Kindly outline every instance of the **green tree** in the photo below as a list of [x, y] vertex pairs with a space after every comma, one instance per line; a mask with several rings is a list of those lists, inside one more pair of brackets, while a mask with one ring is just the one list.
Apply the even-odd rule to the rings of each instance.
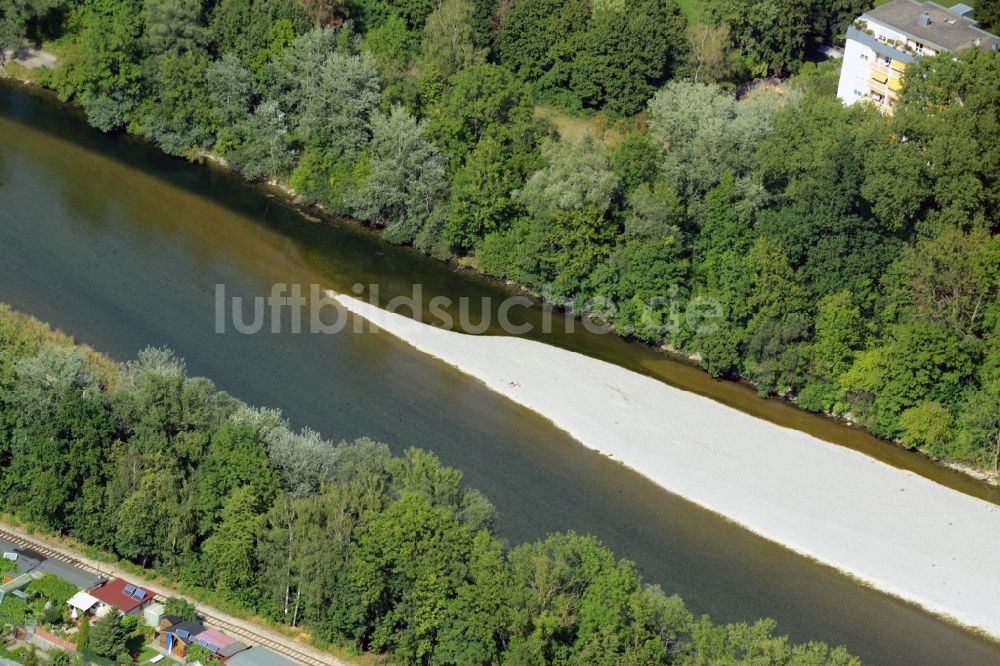
[[509, 642], [512, 612], [508, 602], [514, 591], [512, 578], [499, 542], [486, 531], [479, 531], [473, 539], [466, 578], [456, 591], [456, 595], [450, 602], [444, 625], [438, 634], [438, 641], [434, 651], [435, 658], [445, 663], [496, 663], [501, 661], [501, 648]]
[[354, 639], [361, 648], [392, 652], [402, 660], [414, 662], [430, 658], [438, 639], [438, 634], [449, 621], [449, 603], [465, 575], [472, 537], [458, 523], [450, 511], [432, 506], [429, 500], [419, 494], [406, 493], [364, 528], [360, 534], [349, 566], [351, 595], [345, 598], [346, 612], [354, 625]]
[[587, 279], [598, 265], [607, 258], [617, 235], [617, 228], [609, 223], [603, 211], [592, 203], [555, 212], [551, 218], [551, 225], [547, 242], [551, 252], [543, 261], [548, 266], [547, 276], [551, 281], [551, 296], [558, 299], [573, 297], [584, 285]]
[[[894, 200], [909, 196], [911, 201], [902, 203], [906, 222], [919, 224], [927, 235], [934, 235], [941, 227], [951, 225], [967, 230], [982, 227], [996, 228], [1000, 221], [1000, 188], [997, 177], [1000, 172], [1000, 156], [995, 148], [1000, 145], [1000, 127], [990, 114], [1000, 101], [1000, 53], [971, 47], [952, 58], [920, 59], [906, 72], [904, 89], [885, 144], [899, 163], [890, 167], [879, 179], [876, 166], [877, 152], [870, 155], [873, 178], [872, 196]], [[888, 189], [888, 178], [902, 189], [895, 193]]]
[[193, 621], [197, 619], [196, 609], [193, 603], [184, 599], [176, 597], [167, 597], [165, 604], [164, 613], [168, 615], [173, 615], [179, 617], [184, 620]]
[[383, 108], [396, 104], [401, 104], [410, 108], [415, 102], [417, 83], [411, 75], [411, 69], [413, 62], [420, 53], [420, 34], [410, 30], [402, 17], [394, 14], [379, 26], [363, 33], [361, 48], [370, 53], [382, 83], [382, 96]]
[[250, 424], [229, 420], [223, 424], [213, 436], [203, 461], [196, 471], [195, 476], [198, 485], [202, 530], [207, 532], [218, 517], [223, 504], [232, 492], [242, 487], [249, 488], [247, 497], [253, 498], [253, 505], [261, 509], [269, 504], [277, 489], [277, 480], [274, 472], [270, 467], [262, 435]]
[[974, 394], [965, 402], [960, 419], [961, 429], [961, 443], [968, 452], [965, 457], [980, 464], [992, 465], [993, 474], [996, 478], [1000, 461], [1000, 385], [985, 386]]
[[443, 0], [428, 17], [424, 29], [420, 65], [423, 70], [422, 76], [434, 75], [446, 80], [465, 67], [484, 62], [486, 54], [484, 50], [477, 48], [472, 20], [475, 9], [470, 0]]
[[739, 180], [751, 172], [755, 148], [769, 132], [775, 115], [784, 105], [795, 102], [795, 94], [783, 97], [770, 92], [763, 92], [739, 102], [716, 86], [682, 81], [672, 81], [660, 89], [648, 104], [650, 134], [665, 151], [660, 173], [678, 193], [687, 198], [702, 196], [719, 182], [725, 173], [731, 173]]
[[969, 342], [979, 341], [992, 332], [988, 322], [989, 304], [994, 303], [1000, 293], [1000, 236], [991, 236], [985, 229], [966, 233], [954, 227], [946, 227], [936, 237], [919, 239], [915, 244], [906, 248], [886, 279], [890, 306], [899, 316], [930, 322], [948, 331], [958, 339]]
[[809, 17], [810, 5], [804, 0], [713, 0], [707, 6], [707, 13], [713, 23], [729, 25], [732, 45], [740, 53], [746, 68], [752, 76], [785, 75], [795, 72], [803, 61], [812, 37]]
[[415, 30], [421, 30], [424, 26], [429, 16], [434, 10], [438, 4], [433, 0], [393, 0], [391, 3], [398, 11], [401, 16], [406, 19], [409, 27]]
[[45, 346], [34, 356], [20, 359], [16, 365], [17, 380], [4, 400], [10, 415], [5, 419], [10, 429], [10, 453], [6, 463], [5, 504], [25, 518], [54, 529], [63, 529], [68, 521], [75, 521], [80, 514], [78, 490], [88, 478], [101, 479], [107, 470], [106, 460], [112, 429], [110, 410], [84, 354], [70, 347]]
[[70, 19], [76, 27], [75, 47], [63, 63], [62, 72], [56, 80], [57, 87], [64, 96], [78, 99], [86, 112], [90, 124], [104, 131], [109, 131], [123, 126], [141, 99], [142, 72], [141, 65], [144, 48], [141, 21], [136, 21], [134, 17], [141, 15], [142, 7], [140, 0], [87, 0], [75, 8]]
[[218, 591], [234, 599], [249, 603], [256, 593], [257, 575], [257, 564], [255, 552], [255, 537], [261, 520], [256, 508], [260, 501], [254, 488], [248, 484], [234, 489], [225, 500], [219, 523], [205, 541], [202, 549], [206, 572], [206, 582]]
[[513, 162], [511, 149], [488, 135], [479, 142], [452, 179], [451, 198], [444, 233], [446, 239], [451, 247], [465, 251], [471, 250], [487, 234], [504, 230], [524, 211], [514, 192], [524, 184], [524, 178]]
[[238, 146], [228, 149], [224, 154], [231, 164], [247, 178], [253, 180], [268, 180], [288, 173], [292, 165], [294, 155], [290, 143], [290, 138], [285, 115], [275, 101], [269, 101], [261, 104], [235, 129], [240, 139]]
[[683, 58], [686, 47], [684, 36], [685, 22], [675, 0], [639, 0], [628, 3], [594, 3], [587, 30], [582, 37], [582, 47], [572, 63], [571, 85], [584, 107], [603, 108], [616, 115], [632, 115], [639, 112], [654, 92], [669, 76]]
[[608, 159], [601, 146], [586, 135], [578, 142], [567, 141], [549, 142], [543, 145], [543, 155], [547, 163], [544, 168], [531, 175], [521, 192], [520, 198], [529, 213], [536, 218], [545, 218], [560, 210], [570, 211], [591, 205], [601, 216], [609, 209], [618, 187], [618, 177], [611, 171]]
[[351, 206], [357, 216], [385, 227], [385, 238], [396, 243], [415, 243], [420, 247], [427, 247], [435, 240], [436, 230], [443, 221], [443, 215], [448, 193], [445, 159], [428, 139], [423, 125], [401, 107], [395, 107], [389, 115], [377, 114], [373, 122], [373, 136], [369, 151], [369, 174], [363, 185], [351, 198]]
[[927, 401], [936, 401], [948, 406], [956, 401], [964, 383], [972, 375], [973, 367], [969, 352], [958, 339], [940, 327], [928, 322], [914, 322], [895, 326], [882, 346], [858, 353], [852, 367], [841, 379], [843, 387], [852, 394], [852, 401], [861, 413], [864, 423], [881, 435], [896, 436], [900, 434], [899, 416], [905, 410]]
[[206, 68], [205, 81], [214, 119], [221, 125], [233, 125], [246, 118], [250, 111], [254, 94], [254, 84], [251, 71], [245, 67], [235, 54], [225, 53]]
[[282, 0], [220, 0], [212, 6], [209, 28], [215, 42], [217, 53], [232, 53], [238, 56], [247, 67], [257, 75], [274, 53], [276, 46], [284, 46], [288, 37], [293, 38], [314, 26], [302, 3]]
[[428, 112], [428, 129], [435, 141], [449, 151], [456, 166], [462, 163], [462, 159], [487, 135], [492, 135], [496, 140], [511, 146], [514, 163], [522, 162], [525, 154], [532, 150], [535, 130], [532, 120], [533, 109], [528, 90], [506, 70], [493, 64], [479, 64], [462, 69], [449, 81], [449, 89], [438, 104]]
[[987, 31], [995, 33], [1000, 29], [1000, 3], [995, 0], [978, 0], [975, 7], [974, 18], [978, 23], [979, 27]]
[[202, 12], [202, 4], [200, 0], [145, 0], [143, 16], [145, 26], [144, 35], [150, 51], [157, 56], [170, 52], [179, 53], [196, 50], [206, 46], [209, 40], [208, 30], [200, 24]]
[[620, 180], [622, 193], [628, 195], [641, 185], [651, 185], [658, 174], [661, 155], [659, 146], [646, 134], [635, 132], [631, 132], [625, 136], [614, 149], [611, 155], [611, 168]]
[[84, 614], [80, 621], [75, 645], [78, 652], [81, 652], [89, 646], [90, 628], [90, 619], [88, 615]]
[[716, 25], [705, 23], [695, 23], [688, 26], [686, 33], [688, 44], [688, 65], [695, 83], [704, 82], [711, 83], [723, 80], [734, 73], [735, 66], [733, 53], [730, 47], [731, 42], [730, 27], [726, 22]]
[[900, 415], [900, 426], [903, 432], [902, 439], [904, 443], [918, 448], [927, 453], [937, 456], [945, 454], [954, 437], [953, 420], [947, 408], [937, 402], [929, 401], [903, 411]]
[[127, 634], [121, 622], [123, 616], [117, 607], [113, 607], [110, 611], [101, 616], [90, 628], [89, 647], [97, 654], [104, 657], [113, 658], [125, 650], [125, 645]]
[[338, 47], [340, 31], [328, 28], [317, 28], [301, 36], [272, 63], [269, 75], [271, 97], [280, 100], [282, 110], [288, 114], [289, 124], [296, 136], [307, 144], [330, 152], [338, 159], [353, 160], [370, 139], [372, 117], [381, 103], [378, 76], [374, 62], [367, 52], [357, 55], [342, 52]]
[[212, 129], [211, 106], [205, 85], [206, 75], [210, 62], [208, 55], [203, 51], [184, 51], [183, 53], [167, 52], [146, 61], [149, 94], [139, 110], [142, 127], [166, 152], [176, 155], [188, 155], [212, 143]]
[[787, 107], [776, 116], [769, 136], [761, 142], [755, 157], [765, 186], [774, 196], [758, 219], [758, 230], [781, 245], [803, 284], [818, 298], [848, 288], [866, 301], [885, 268], [897, 257], [900, 245], [896, 231], [871, 214], [863, 193], [865, 170], [863, 158], [871, 133], [884, 130], [884, 119], [873, 110], [860, 107], [847, 109], [837, 100], [818, 96], [805, 99], [801, 105]]
[[118, 552], [134, 561], [138, 561], [145, 567], [150, 561], [161, 562], [168, 556], [170, 543], [170, 525], [174, 515], [180, 509], [174, 469], [149, 470], [143, 474], [135, 491], [126, 498], [117, 511], [116, 548]]
[[799, 396], [801, 404], [808, 409], [821, 410], [835, 409], [842, 397], [839, 387], [840, 377], [850, 369], [857, 351], [863, 348], [865, 337], [865, 323], [859, 307], [855, 303], [850, 291], [841, 291], [823, 298], [818, 303], [813, 342], [804, 350], [808, 383]]

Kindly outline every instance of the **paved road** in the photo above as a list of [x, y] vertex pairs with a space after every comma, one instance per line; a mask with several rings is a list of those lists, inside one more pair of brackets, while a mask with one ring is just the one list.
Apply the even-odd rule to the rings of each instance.
[[[155, 593], [159, 602], [169, 596], [183, 598], [196, 605], [204, 623], [209, 626], [222, 630], [229, 635], [238, 638], [248, 644], [266, 647], [304, 666], [350, 666], [350, 662], [346, 662], [324, 652], [254, 622], [229, 615], [161, 585], [143, 580], [140, 584]], [[15, 527], [0, 522], [0, 537], [33, 549], [49, 557], [71, 563], [106, 576], [134, 579], [134, 575], [108, 563], [88, 559], [78, 552], [35, 535], [30, 535]], [[12, 666], [1, 662], [0, 666]]]

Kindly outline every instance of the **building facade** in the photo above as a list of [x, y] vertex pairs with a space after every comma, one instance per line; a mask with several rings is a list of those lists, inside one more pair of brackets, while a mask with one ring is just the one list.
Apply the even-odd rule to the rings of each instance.
[[884, 112], [891, 112], [898, 100], [904, 71], [916, 58], [972, 48], [1000, 50], [1000, 38], [977, 27], [972, 8], [961, 3], [948, 10], [932, 2], [918, 2], [914, 0], [894, 0], [859, 16], [848, 29], [837, 96], [849, 105], [865, 100], [876, 105]]

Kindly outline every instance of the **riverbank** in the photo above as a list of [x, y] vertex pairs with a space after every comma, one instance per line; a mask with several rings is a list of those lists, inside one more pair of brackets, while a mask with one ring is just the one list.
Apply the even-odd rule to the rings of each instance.
[[[967, 488], [980, 484], [984, 487], [962, 490], [978, 496], [991, 493], [995, 496], [995, 489], [1000, 488], [1000, 479], [988, 470], [932, 457], [921, 451], [908, 448], [898, 441], [891, 441], [870, 435], [878, 441], [877, 447], [885, 446], [890, 451], [875, 451], [870, 448], [869, 453], [882, 460], [904, 455], [920, 461], [892, 462], [907, 468], [916, 466], [919, 470], [921, 464], [930, 461], [930, 466], [938, 468], [928, 475], [936, 476], [938, 471], [949, 470], [962, 477], [955, 486]], [[302, 216], [313, 222], [323, 222], [317, 213], [332, 218], [336, 215], [319, 204], [309, 203], [297, 192], [280, 178], [261, 183], [256, 183], [278, 198], [295, 207]], [[515, 293], [526, 294], [541, 301], [542, 295], [516, 283], [496, 277], [482, 271], [470, 262], [453, 261], [436, 257], [457, 272], [467, 271], [472, 272]], [[795, 395], [787, 396], [771, 396], [769, 400], [782, 402], [805, 414], [816, 415], [832, 423], [850, 426], [867, 434], [872, 434], [865, 427], [857, 423], [849, 414], [818, 413], [799, 408]], [[636, 342], [673, 359], [696, 365], [701, 361], [700, 356], [664, 345], [658, 347]], [[198, 152], [197, 158], [224, 172], [239, 176], [224, 158], [207, 150]], [[380, 228], [362, 221], [348, 218], [337, 218], [343, 219], [381, 238]], [[31, 87], [45, 88], [26, 76], [12, 76]], [[754, 385], [744, 378], [726, 379], [740, 385], [750, 386]], [[573, 316], [587, 316], [584, 312]], [[826, 438], [830, 441], [839, 441], [834, 438]], [[621, 339], [630, 342], [628, 338]]]
[[398, 338], [482, 381], [491, 389], [544, 416], [584, 444], [632, 468], [664, 488], [717, 513], [766, 538], [851, 575], [858, 580], [967, 627], [1000, 639], [1000, 587], [995, 574], [996, 553], [1000, 552], [1000, 507], [956, 492], [910, 472], [900, 470], [797, 431], [781, 427], [608, 363], [533, 341], [510, 337], [468, 336], [428, 326], [344, 295], [334, 296], [347, 309]]

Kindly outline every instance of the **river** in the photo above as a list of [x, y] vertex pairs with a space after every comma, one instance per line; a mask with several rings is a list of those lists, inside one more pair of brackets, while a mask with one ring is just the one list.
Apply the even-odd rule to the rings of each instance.
[[[634, 560], [648, 580], [683, 596], [691, 608], [725, 622], [772, 616], [793, 639], [843, 643], [871, 664], [1000, 664], [1000, 646], [940, 620], [911, 605], [856, 584], [846, 576], [787, 551], [661, 489], [618, 464], [584, 448], [542, 418], [503, 399], [472, 380], [385, 335], [215, 334], [215, 284], [225, 284], [229, 295], [266, 296], [274, 282], [313, 284], [346, 291], [356, 284], [377, 284], [382, 300], [422, 285], [425, 296], [501, 297], [510, 293], [499, 285], [381, 241], [376, 235], [349, 222], [309, 220], [279, 198], [218, 169], [169, 158], [131, 136], [107, 137], [87, 127], [80, 114], [43, 92], [5, 83], [0, 86], [0, 299], [119, 359], [131, 358], [146, 345], [168, 345], [187, 360], [191, 373], [209, 376], [222, 388], [251, 403], [280, 407], [295, 424], [312, 426], [334, 440], [365, 435], [388, 442], [396, 452], [411, 445], [431, 449], [490, 497], [499, 511], [501, 534], [512, 543], [567, 529], [595, 534], [618, 554]], [[626, 366], [765, 418], [859, 450], [974, 495], [997, 502], [995, 490], [854, 430], [779, 402], [759, 400], [747, 386], [710, 380], [704, 373], [640, 345], [577, 330], [574, 334], [547, 336], [548, 341]], [[541, 311], [536, 307], [518, 316], [537, 323]]]

